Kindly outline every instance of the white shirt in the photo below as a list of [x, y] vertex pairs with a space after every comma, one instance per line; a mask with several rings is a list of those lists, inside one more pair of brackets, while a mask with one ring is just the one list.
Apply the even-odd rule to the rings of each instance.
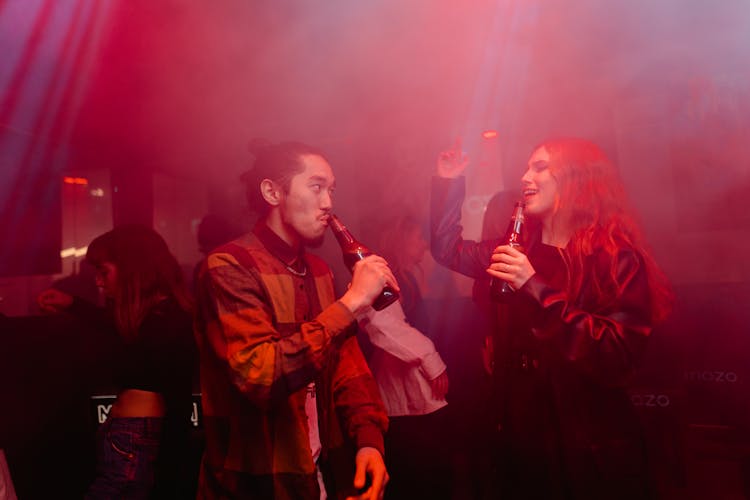
[[436, 350], [432, 341], [406, 321], [401, 305], [398, 301], [380, 311], [369, 308], [367, 312], [358, 318], [360, 325], [367, 334], [372, 344], [376, 347], [370, 361], [370, 367], [379, 387], [382, 398], [389, 416], [421, 415], [431, 413], [447, 405], [444, 399], [434, 399], [429, 381], [435, 379], [445, 371], [446, 366]]
[[320, 500], [327, 500], [327, 495], [320, 470], [317, 464], [322, 448], [319, 433], [319, 426], [316, 399], [316, 386], [314, 382], [311, 382], [306, 389], [305, 412], [308, 420], [309, 440], [310, 448], [313, 460], [316, 466], [316, 471], [318, 482], [320, 489]]

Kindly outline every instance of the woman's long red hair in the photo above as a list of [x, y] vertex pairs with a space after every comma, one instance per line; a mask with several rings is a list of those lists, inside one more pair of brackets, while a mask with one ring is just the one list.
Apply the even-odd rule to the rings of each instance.
[[577, 297], [581, 292], [584, 270], [584, 260], [596, 251], [603, 251], [610, 257], [609, 276], [592, 276], [594, 292], [600, 296], [602, 304], [615, 299], [621, 288], [617, 275], [617, 253], [628, 247], [640, 255], [648, 276], [652, 306], [653, 321], [661, 321], [670, 312], [672, 304], [672, 292], [666, 277], [658, 267], [647, 249], [643, 236], [628, 204], [623, 184], [615, 167], [600, 148], [590, 141], [572, 138], [547, 140], [542, 144], [550, 154], [550, 173], [558, 181], [559, 195], [557, 211], [573, 229], [573, 234], [567, 247], [571, 274], [568, 292], [573, 297]]

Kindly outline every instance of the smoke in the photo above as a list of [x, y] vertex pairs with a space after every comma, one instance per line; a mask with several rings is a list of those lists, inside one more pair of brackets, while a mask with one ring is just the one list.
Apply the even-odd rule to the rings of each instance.
[[[89, 162], [136, 162], [178, 175], [229, 183], [248, 165], [247, 141], [258, 136], [274, 141], [293, 139], [314, 143], [329, 152], [339, 179], [338, 206], [364, 220], [402, 209], [425, 214], [428, 195], [427, 188], [436, 153], [460, 137], [475, 163], [469, 172], [471, 195], [486, 201], [498, 189], [515, 187], [532, 146], [550, 135], [580, 135], [601, 143], [619, 165], [658, 255], [691, 255], [692, 234], [708, 231], [715, 220], [709, 214], [722, 213], [722, 227], [748, 229], [748, 219], [738, 205], [747, 193], [748, 179], [748, 61], [750, 6], [738, 0], [720, 2], [621, 0], [436, 2], [383, 0], [370, 2], [231, 2], [188, 4], [181, 2], [122, 2], [77, 130], [78, 143], [97, 151]], [[499, 130], [499, 138], [489, 164], [480, 134], [485, 129]], [[746, 280], [745, 272], [727, 260], [718, 280]], [[706, 277], [682, 273], [688, 261], [664, 263], [673, 276], [690, 281]], [[478, 236], [479, 220], [468, 227]]]

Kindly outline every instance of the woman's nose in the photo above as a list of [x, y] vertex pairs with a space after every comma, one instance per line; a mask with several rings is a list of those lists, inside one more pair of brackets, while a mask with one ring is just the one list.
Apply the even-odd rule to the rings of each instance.
[[527, 185], [531, 183], [531, 173], [530, 169], [523, 174], [521, 178], [521, 182], [522, 186]]

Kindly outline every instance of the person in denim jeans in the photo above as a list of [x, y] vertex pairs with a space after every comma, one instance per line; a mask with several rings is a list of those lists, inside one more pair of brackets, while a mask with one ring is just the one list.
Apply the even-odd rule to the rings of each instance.
[[97, 436], [97, 470], [96, 479], [88, 491], [87, 498], [148, 498], [154, 484], [155, 475], [154, 471], [159, 450], [163, 419], [148, 417], [111, 417], [104, 422]]
[[141, 225], [122, 225], [94, 239], [88, 248], [86, 259], [96, 269], [96, 282], [108, 300], [108, 307], [103, 309], [53, 288], [40, 294], [38, 301], [42, 310], [49, 312], [66, 311], [99, 326], [103, 333], [101, 341], [108, 344], [118, 396], [98, 434], [96, 476], [86, 495], [90, 499], [119, 498], [185, 498], [191, 490], [186, 461], [190, 413], [192, 409], [191, 393], [196, 354], [192, 333], [191, 303], [179, 265], [160, 235], [151, 229]]

